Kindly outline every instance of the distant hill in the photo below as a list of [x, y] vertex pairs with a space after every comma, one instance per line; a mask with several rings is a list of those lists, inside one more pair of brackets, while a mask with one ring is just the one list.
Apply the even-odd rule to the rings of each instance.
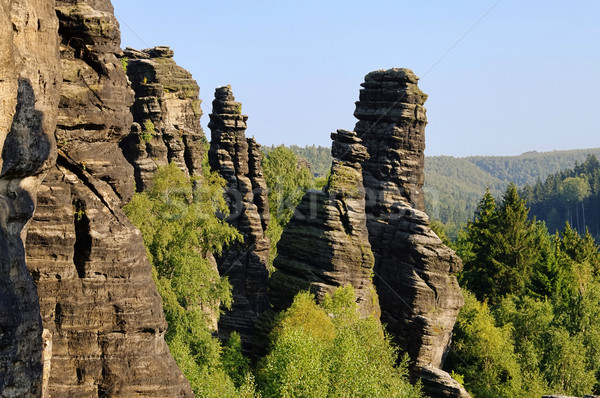
[[535, 184], [527, 185], [522, 188], [520, 193], [526, 200], [530, 208], [530, 215], [545, 221], [550, 232], [563, 229], [566, 220], [582, 235], [587, 229], [596, 239], [600, 238], [600, 162], [597, 155], [591, 155], [583, 162], [579, 162], [571, 167], [549, 175], [544, 181], [539, 181]]
[[593, 154], [600, 157], [600, 148], [592, 148], [588, 149], [581, 149], [560, 151], [544, 152], [527, 152], [517, 156], [475, 156], [465, 158], [476, 165], [484, 171], [501, 180], [514, 183], [519, 186], [535, 184], [539, 178], [543, 180], [549, 175], [574, 166], [576, 162], [582, 163], [588, 154]]
[[[478, 203], [488, 187], [495, 198], [500, 198], [509, 182], [514, 182], [517, 186], [534, 185], [538, 180], [544, 181], [548, 176], [573, 167], [584, 162], [589, 153], [600, 157], [600, 148], [583, 149], [546, 152], [527, 152], [517, 156], [474, 156], [462, 158], [447, 156], [433, 156], [425, 158], [425, 202], [427, 211], [431, 218], [440, 221], [446, 225], [447, 231], [451, 237], [455, 236], [458, 228], [472, 218]], [[289, 147], [295, 154], [308, 160], [311, 165], [311, 170], [315, 176], [325, 176], [329, 171], [331, 164], [330, 148], [315, 145], [303, 147], [293, 145]], [[263, 146], [264, 153], [268, 153], [275, 146]]]
[[532, 185], [539, 180], [543, 181], [550, 175], [573, 167], [578, 163], [583, 163], [589, 153], [600, 157], [600, 148], [545, 152], [529, 152], [516, 156], [477, 156], [462, 158], [443, 156], [426, 157], [425, 166], [426, 179], [424, 188], [426, 196], [426, 208], [428, 213], [432, 218], [440, 221], [446, 225], [451, 236], [461, 224], [472, 218], [478, 203], [488, 187], [495, 198], [500, 197], [508, 183], [513, 182], [519, 186]]

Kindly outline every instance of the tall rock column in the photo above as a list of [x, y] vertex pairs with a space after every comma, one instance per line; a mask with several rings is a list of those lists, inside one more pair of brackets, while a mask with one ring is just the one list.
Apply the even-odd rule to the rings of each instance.
[[120, 62], [114, 54], [120, 51], [120, 34], [110, 0], [66, 0], [56, 2], [56, 13], [59, 18], [60, 52], [63, 76], [56, 133], [58, 156], [56, 164], [47, 175], [39, 191], [37, 209], [26, 240], [27, 264], [37, 285], [42, 321], [51, 338], [49, 392], [52, 397], [78, 396], [82, 397], [153, 396], [170, 397], [193, 396], [190, 386], [177, 367], [164, 340], [166, 325], [159, 296], [151, 276], [151, 270], [139, 231], [128, 221], [121, 208], [133, 195], [133, 170], [123, 156], [118, 144], [128, 133], [132, 120], [129, 108], [133, 101], [133, 94]]
[[269, 217], [267, 191], [261, 165], [261, 153], [258, 145], [254, 139], [245, 137], [247, 116], [241, 114], [241, 103], [236, 102], [229, 85], [215, 89], [215, 98], [209, 124], [211, 131], [211, 146], [208, 154], [211, 169], [219, 172], [226, 181], [226, 198], [230, 212], [227, 221], [241, 232], [245, 241], [229, 249], [217, 259], [220, 275], [229, 277], [233, 290], [233, 308], [223, 314], [219, 322], [219, 335], [223, 338], [227, 338], [233, 330], [240, 334], [247, 350], [251, 350], [254, 343], [255, 323], [259, 315], [269, 308], [266, 293], [266, 283], [268, 276], [268, 260], [270, 244], [266, 234]]
[[42, 392], [43, 367], [42, 362], [43, 341], [38, 299], [35, 284], [26, 266], [23, 240], [26, 236], [28, 220], [32, 217], [36, 204], [37, 190], [46, 173], [56, 159], [56, 149], [54, 139], [60, 83], [60, 63], [58, 49], [57, 20], [54, 9], [54, 1], [42, 0], [5, 0], [0, 2], [0, 397], [39, 397]]
[[278, 244], [278, 256], [274, 262], [275, 269], [268, 283], [270, 300], [276, 310], [280, 311], [290, 306], [295, 295], [303, 290], [311, 290], [320, 301], [339, 286], [350, 285], [354, 288], [361, 316], [380, 315], [377, 297], [371, 278], [374, 264], [374, 259], [368, 237], [365, 209], [365, 194], [363, 186], [362, 167], [361, 162], [368, 158], [367, 152], [355, 132], [339, 130], [331, 135], [333, 161], [328, 184], [323, 191], [311, 190], [303, 197]]
[[140, 51], [129, 48], [125, 50], [121, 59], [135, 93], [135, 101], [131, 108], [134, 121], [131, 133], [120, 143], [125, 156], [133, 166], [137, 190], [142, 191], [148, 188], [154, 173], [158, 166], [174, 162], [188, 175], [201, 175], [202, 163], [205, 151], [204, 144], [206, 140], [199, 120], [202, 114], [199, 96], [199, 87], [189, 72], [177, 65], [173, 59], [173, 51], [168, 47], [161, 46]]
[[461, 261], [453, 251], [444, 245], [431, 229], [424, 208], [422, 186], [424, 181], [423, 154], [425, 143], [424, 131], [427, 121], [423, 105], [427, 97], [417, 86], [418, 78], [409, 69], [391, 69], [372, 72], [366, 75], [354, 115], [359, 119], [354, 130], [362, 139], [370, 156], [363, 162], [363, 172], [366, 195], [366, 207], [369, 238], [375, 258], [375, 283], [381, 306], [381, 318], [398, 344], [408, 352], [414, 362], [413, 374], [423, 379], [425, 391], [434, 397], [465, 397], [469, 395], [449, 375], [439, 369], [449, 348], [453, 327], [458, 313], [464, 302], [455, 275], [462, 267]]

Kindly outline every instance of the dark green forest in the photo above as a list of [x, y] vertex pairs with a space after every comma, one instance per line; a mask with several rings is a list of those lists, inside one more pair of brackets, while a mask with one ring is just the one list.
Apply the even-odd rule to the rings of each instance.
[[559, 230], [566, 219], [579, 233], [584, 233], [588, 229], [596, 238], [600, 237], [600, 163], [595, 155], [590, 155], [582, 162], [578, 162], [572, 167], [550, 175], [544, 180], [539, 180], [534, 184], [524, 186], [521, 190], [521, 194], [531, 208], [532, 215], [545, 222], [550, 231]]
[[[332, 160], [331, 152], [331, 148], [329, 147], [316, 146], [314, 145], [302, 147], [296, 145], [292, 145], [286, 148], [288, 148], [298, 157], [305, 159], [309, 162], [309, 168], [312, 174], [316, 177], [325, 177], [329, 172]], [[282, 146], [263, 146], [261, 148], [266, 156], [276, 148]]]
[[600, 147], [589, 149], [546, 152], [529, 152], [516, 156], [481, 156], [461, 158], [446, 156], [434, 156], [425, 158], [425, 183], [424, 187], [427, 213], [434, 219], [444, 223], [447, 232], [451, 237], [455, 238], [459, 228], [471, 218], [479, 200], [488, 188], [494, 196], [499, 197], [509, 183], [514, 183], [519, 187], [536, 184], [538, 180], [543, 180], [551, 174], [573, 167], [577, 162], [582, 163], [590, 153], [600, 157]]
[[600, 392], [600, 258], [597, 245], [589, 233], [581, 235], [566, 222], [560, 232], [551, 235], [543, 222], [531, 217], [525, 200], [520, 197], [515, 184], [510, 184], [498, 202], [488, 190], [479, 203], [475, 216], [460, 233], [454, 247], [464, 263], [464, 270], [458, 275], [465, 299], [465, 304], [460, 313], [455, 326], [452, 347], [446, 365], [475, 397], [538, 397], [548, 393], [580, 396]]

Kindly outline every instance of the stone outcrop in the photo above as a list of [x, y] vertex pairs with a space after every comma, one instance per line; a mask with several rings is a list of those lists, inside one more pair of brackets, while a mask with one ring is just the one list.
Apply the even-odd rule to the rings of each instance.
[[129, 109], [134, 99], [121, 63], [115, 54], [120, 51], [120, 32], [109, 0], [56, 1], [56, 13], [59, 18], [60, 54], [63, 77], [56, 130], [58, 157], [39, 190], [38, 205], [27, 236], [27, 264], [37, 286], [42, 322], [51, 345], [50, 374], [48, 382], [50, 396], [106, 397], [111, 396], [194, 396], [171, 356], [164, 340], [166, 325], [159, 296], [151, 276], [151, 269], [140, 234], [120, 209], [133, 195], [133, 170], [122, 154], [119, 143], [129, 132], [133, 120]]
[[223, 314], [219, 322], [219, 334], [221, 338], [227, 338], [233, 330], [240, 334], [246, 350], [252, 350], [256, 319], [269, 307], [266, 295], [266, 284], [268, 273], [269, 240], [266, 235], [269, 216], [267, 189], [262, 170], [260, 148], [254, 139], [245, 137], [247, 116], [241, 114], [241, 103], [236, 102], [229, 85], [215, 89], [215, 98], [209, 124], [211, 131], [211, 144], [208, 155], [211, 169], [218, 172], [226, 181], [226, 198], [230, 212], [227, 221], [239, 230], [245, 241], [228, 249], [217, 259], [220, 274], [229, 278], [233, 292], [233, 304], [231, 309]]
[[368, 237], [365, 208], [365, 199], [361, 164], [368, 156], [366, 149], [361, 143], [355, 132], [339, 130], [331, 135], [333, 161], [328, 184], [322, 191], [310, 190], [302, 199], [278, 244], [278, 256], [274, 262], [275, 271], [269, 280], [269, 296], [275, 310], [280, 311], [290, 306], [295, 295], [301, 291], [308, 290], [314, 293], [319, 301], [339, 286], [350, 285], [354, 288], [359, 309], [362, 316], [372, 315], [379, 316], [379, 307], [374, 287], [371, 281], [374, 263], [374, 259]]
[[60, 83], [60, 64], [58, 52], [57, 21], [54, 9], [54, 1], [42, 0], [11, 0], [0, 2], [0, 357], [0, 396], [5, 397], [39, 397], [42, 392], [43, 367], [42, 362], [42, 328], [38, 299], [34, 283], [26, 267], [23, 240], [26, 235], [26, 226], [34, 211], [39, 184], [56, 158], [54, 139]]
[[134, 121], [131, 133], [120, 143], [126, 158], [133, 165], [136, 185], [138, 192], [147, 189], [158, 166], [173, 162], [188, 175], [201, 175], [202, 163], [205, 150], [204, 144], [206, 140], [199, 120], [202, 114], [199, 97], [199, 87], [189, 72], [177, 65], [173, 59], [173, 51], [167, 47], [156, 47], [140, 51], [129, 48], [125, 50], [121, 60], [135, 93], [135, 101], [131, 108]]
[[417, 86], [418, 79], [409, 69], [391, 69], [372, 72], [366, 75], [354, 115], [359, 119], [354, 129], [366, 146], [369, 156], [363, 163], [363, 171], [369, 239], [375, 256], [374, 281], [381, 305], [381, 318], [396, 342], [408, 352], [414, 362], [413, 375], [422, 377], [425, 391], [436, 397], [465, 397], [469, 395], [461, 388], [457, 389], [449, 375], [439, 370], [448, 350], [456, 317], [464, 302], [455, 275], [462, 267], [461, 261], [453, 251], [444, 245], [431, 229], [425, 212], [422, 187], [424, 180], [424, 159], [426, 115], [423, 105], [427, 97]]

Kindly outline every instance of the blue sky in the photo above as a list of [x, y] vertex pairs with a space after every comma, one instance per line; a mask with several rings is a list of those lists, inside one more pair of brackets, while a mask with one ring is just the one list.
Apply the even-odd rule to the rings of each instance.
[[201, 88], [205, 126], [216, 86], [231, 84], [237, 100], [243, 102], [243, 112], [249, 115], [247, 134], [264, 144], [330, 145], [329, 133], [339, 128], [352, 129], [356, 121], [352, 116], [363, 76], [372, 70], [395, 67], [409, 67], [421, 78], [420, 88], [430, 96], [427, 102], [429, 124], [426, 129], [427, 155], [515, 155], [529, 150], [546, 151], [600, 146], [600, 2], [592, 0], [566, 2], [553, 0], [397, 1], [239, 1], [213, 2], [182, 0], [112, 0], [121, 26], [123, 47], [145, 48], [157, 45], [169, 45], [175, 52], [175, 61], [191, 72]]

